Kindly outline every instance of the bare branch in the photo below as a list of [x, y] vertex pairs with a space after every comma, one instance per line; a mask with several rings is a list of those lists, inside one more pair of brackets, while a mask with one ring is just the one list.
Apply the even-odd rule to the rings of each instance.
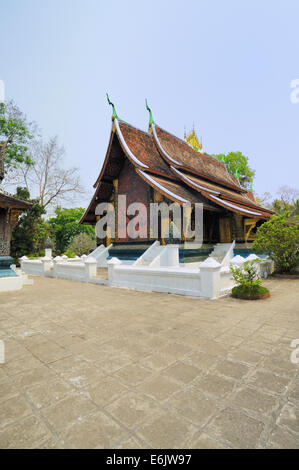
[[11, 177], [7, 179], [10, 185], [15, 184], [25, 186], [30, 192], [32, 196], [34, 192], [40, 200], [40, 204], [45, 208], [52, 204], [62, 204], [70, 201], [75, 202], [79, 195], [86, 194], [81, 184], [78, 168], [64, 168], [63, 163], [65, 155], [65, 149], [59, 145], [57, 137], [53, 137], [48, 142], [44, 143], [40, 140], [36, 140], [32, 142], [31, 151], [31, 157], [34, 162], [33, 166], [29, 166], [21, 165], [11, 172]]

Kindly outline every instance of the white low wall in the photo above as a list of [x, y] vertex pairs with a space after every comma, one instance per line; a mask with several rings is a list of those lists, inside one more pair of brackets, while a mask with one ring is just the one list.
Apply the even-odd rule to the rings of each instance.
[[[230, 269], [230, 264], [241, 266], [247, 261], [257, 259], [257, 255], [251, 255], [245, 259], [240, 256], [233, 256], [234, 243], [229, 246], [221, 264], [211, 256], [196, 266], [186, 267], [179, 264], [179, 256], [178, 245], [168, 245], [161, 247], [157, 244], [153, 245], [151, 250], [138, 263], [130, 264], [125, 264], [116, 258], [112, 258], [107, 264], [108, 268], [108, 282], [97, 276], [98, 259], [84, 255], [80, 258], [72, 259], [65, 257], [57, 257], [53, 260], [47, 256], [38, 260], [28, 260], [25, 256], [21, 260], [21, 269], [28, 274], [74, 280], [84, 282], [104, 283], [113, 286], [149, 291], [162, 292], [214, 299], [228, 294], [235, 285]], [[273, 268], [273, 262], [268, 259], [259, 264], [261, 275], [265, 277]], [[97, 253], [104, 253], [103, 248]]]
[[88, 258], [83, 262], [55, 261], [54, 266], [53, 273], [54, 277], [65, 279], [75, 280], [83, 282], [88, 282], [91, 278], [96, 276], [97, 272], [97, 261], [93, 258]]
[[185, 295], [200, 296], [201, 288], [201, 282], [200, 275], [198, 270], [187, 269], [181, 268], [181, 272], [174, 268], [162, 267], [158, 268], [121, 265], [115, 265], [111, 263], [112, 260], [108, 262], [108, 273], [109, 284], [114, 286], [144, 290], [148, 291], [165, 292]]
[[19, 290], [23, 287], [22, 277], [18, 275], [14, 276], [4, 277], [0, 277], [0, 292], [5, 292]]
[[[124, 265], [116, 258], [108, 261], [108, 275], [109, 285], [140, 290], [162, 292], [214, 299], [228, 293], [234, 285], [230, 271], [212, 258], [209, 258], [200, 264], [200, 268], [188, 268], [177, 266], [153, 266], [152, 263], [148, 266], [128, 266]], [[166, 258], [171, 263], [178, 259], [175, 254], [173, 246], [167, 246], [170, 252], [170, 257]]]
[[35, 276], [46, 277], [55, 277], [65, 279], [75, 280], [83, 282], [87, 282], [97, 275], [97, 261], [92, 257], [82, 256], [84, 257], [73, 259], [75, 258], [60, 257], [58, 256], [53, 259], [46, 257], [36, 260], [30, 260], [26, 257], [21, 257], [21, 270], [25, 273]]
[[50, 273], [53, 267], [53, 259], [49, 257], [46, 256], [42, 258], [31, 260], [26, 257], [26, 256], [22, 256], [24, 257], [20, 258], [21, 270], [27, 274], [37, 276], [45, 276], [49, 273]]

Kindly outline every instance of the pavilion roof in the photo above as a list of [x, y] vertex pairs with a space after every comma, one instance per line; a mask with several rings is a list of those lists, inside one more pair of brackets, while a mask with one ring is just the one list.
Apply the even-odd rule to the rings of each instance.
[[8, 208], [23, 209], [25, 210], [30, 208], [32, 204], [32, 203], [16, 197], [7, 192], [0, 188], [0, 208]]

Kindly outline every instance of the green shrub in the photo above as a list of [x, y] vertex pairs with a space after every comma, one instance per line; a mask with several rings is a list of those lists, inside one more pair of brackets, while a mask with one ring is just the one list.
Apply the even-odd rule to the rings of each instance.
[[252, 287], [250, 291], [249, 292], [247, 286], [237, 285], [239, 286], [235, 286], [232, 290], [232, 295], [234, 296], [238, 296], [246, 298], [255, 297], [259, 297], [257, 296], [268, 294], [269, 290], [263, 286], [259, 285], [256, 285]]
[[69, 249], [64, 253], [62, 254], [66, 256], [69, 258], [74, 258], [76, 257], [76, 253], [70, 249]]
[[37, 259], [45, 256], [45, 250], [40, 250], [34, 253], [31, 253], [27, 255], [25, 255], [29, 258], [27, 259]]
[[59, 255], [67, 250], [70, 244], [77, 235], [81, 233], [87, 233], [91, 238], [95, 239], [95, 230], [93, 226], [89, 225], [85, 225], [79, 224], [79, 220], [80, 220], [85, 211], [84, 208], [69, 208], [71, 209], [57, 207], [55, 211], [55, 217], [49, 219], [48, 223], [51, 233], [51, 237], [54, 243], [55, 247], [55, 253]]
[[260, 262], [260, 260], [253, 260], [251, 261], [244, 262], [243, 266], [241, 267], [231, 265], [230, 269], [231, 269], [233, 279], [234, 279], [237, 284], [237, 286], [232, 289], [232, 295], [241, 295], [248, 298], [257, 296], [263, 293], [270, 292], [261, 285], [262, 281], [259, 277], [258, 270], [258, 265]]
[[254, 242], [253, 249], [258, 252], [266, 252], [274, 262], [276, 272], [281, 273], [285, 273], [292, 272], [296, 267], [299, 262], [299, 224], [298, 217], [294, 223], [287, 220], [288, 212], [283, 215], [273, 216], [270, 220], [258, 228], [255, 241]]
[[88, 234], [84, 233], [81, 233], [74, 237], [73, 241], [69, 244], [68, 249], [69, 250], [73, 252], [77, 255], [80, 256], [84, 254], [87, 254], [96, 247], [96, 245], [95, 240], [91, 238]]

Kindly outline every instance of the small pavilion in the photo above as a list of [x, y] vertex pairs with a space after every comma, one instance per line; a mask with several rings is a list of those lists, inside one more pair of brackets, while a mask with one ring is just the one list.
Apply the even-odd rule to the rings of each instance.
[[[27, 201], [18, 198], [8, 193], [0, 188], [0, 277], [12, 275], [11, 276], [15, 275], [13, 271], [8, 268], [12, 264], [13, 260], [10, 256], [10, 244], [12, 231], [17, 222], [19, 217], [23, 212], [31, 207], [31, 203]], [[0, 184], [4, 177], [4, 153], [0, 144]]]

